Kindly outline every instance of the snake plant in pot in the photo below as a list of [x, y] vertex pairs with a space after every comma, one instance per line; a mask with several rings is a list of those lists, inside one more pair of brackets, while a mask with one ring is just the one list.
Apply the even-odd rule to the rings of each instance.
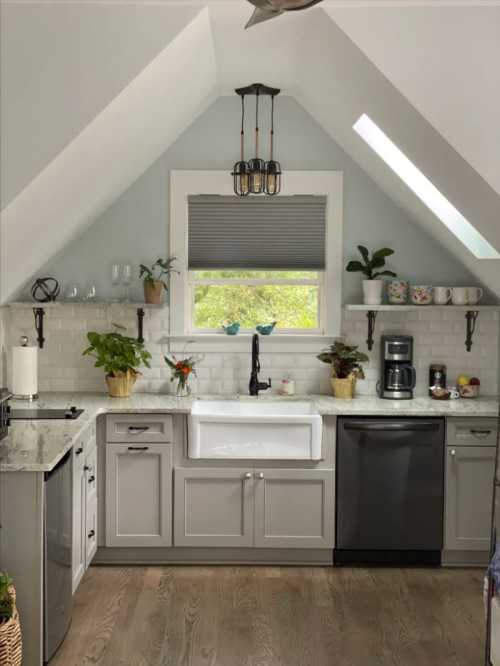
[[158, 258], [150, 267], [140, 263], [140, 278], [143, 278], [145, 302], [149, 304], [161, 304], [161, 299], [163, 290], [168, 291], [168, 286], [166, 279], [172, 273], [179, 273], [172, 267], [177, 257], [171, 257], [167, 259]]
[[103, 368], [105, 372], [105, 377], [110, 397], [129, 397], [139, 374], [138, 368], [143, 365], [149, 368], [151, 355], [137, 339], [123, 335], [118, 329], [125, 330], [123, 326], [113, 324], [115, 330], [108, 333], [89, 332], [86, 337], [91, 345], [83, 351], [83, 355], [93, 356], [96, 360], [94, 366]]
[[360, 253], [362, 261], [353, 260], [348, 263], [346, 269], [347, 272], [360, 272], [366, 277], [363, 281], [363, 288], [364, 304], [369, 305], [378, 305], [382, 303], [383, 280], [377, 279], [384, 276], [397, 277], [395, 272], [388, 270], [381, 270], [385, 265], [385, 258], [395, 253], [391, 248], [382, 248], [374, 252], [371, 257], [368, 249], [364, 246], [358, 245], [358, 250]]
[[358, 347], [347, 345], [337, 340], [333, 345], [321, 352], [317, 357], [320, 361], [330, 364], [332, 367], [331, 386], [335, 397], [345, 399], [351, 399], [354, 397], [356, 381], [359, 378], [364, 379], [364, 372], [361, 363], [369, 361], [369, 357], [362, 352], [358, 352]]

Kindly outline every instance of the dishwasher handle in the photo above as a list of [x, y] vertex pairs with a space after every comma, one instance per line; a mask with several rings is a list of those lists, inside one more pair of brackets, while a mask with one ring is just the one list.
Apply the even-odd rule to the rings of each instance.
[[403, 431], [432, 431], [439, 430], [440, 426], [440, 422], [396, 422], [392, 423], [386, 422], [382, 423], [372, 422], [354, 422], [345, 422], [343, 426], [345, 430], [376, 431], [380, 432], [381, 431], [396, 432]]

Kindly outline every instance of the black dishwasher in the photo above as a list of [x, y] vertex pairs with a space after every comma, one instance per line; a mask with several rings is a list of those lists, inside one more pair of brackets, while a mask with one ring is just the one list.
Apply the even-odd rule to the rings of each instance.
[[445, 427], [443, 418], [339, 417], [338, 421], [336, 467], [336, 547], [333, 560], [337, 564], [440, 565], [443, 540], [444, 480], [444, 451]]

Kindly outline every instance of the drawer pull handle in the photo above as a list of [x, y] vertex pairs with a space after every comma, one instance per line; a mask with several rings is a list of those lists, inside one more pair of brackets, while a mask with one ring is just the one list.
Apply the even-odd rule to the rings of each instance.
[[250, 479], [252, 478], [252, 474], [249, 472], [248, 471], [245, 475], [245, 479]]
[[492, 431], [490, 430], [485, 430], [471, 429], [470, 432], [471, 434], [476, 435], [487, 435], [491, 434]]
[[265, 478], [263, 472], [259, 472], [261, 473], [258, 473], [257, 478], [261, 480]]
[[83, 447], [81, 446], [75, 450], [75, 454], [78, 455], [80, 455], [83, 451]]
[[128, 426], [128, 431], [134, 433], [139, 433], [146, 432], [148, 431], [150, 427], [148, 426]]
[[92, 528], [88, 534], [88, 538], [91, 539], [95, 536], [95, 532]]
[[88, 480], [88, 483], [91, 484], [95, 481], [95, 476], [93, 475], [91, 475]]
[[150, 448], [147, 446], [140, 447], [134, 446], [129, 446], [128, 449], [130, 451], [146, 451]]
[[456, 451], [455, 449], [451, 449], [450, 452], [450, 456], [455, 457], [456, 455]]

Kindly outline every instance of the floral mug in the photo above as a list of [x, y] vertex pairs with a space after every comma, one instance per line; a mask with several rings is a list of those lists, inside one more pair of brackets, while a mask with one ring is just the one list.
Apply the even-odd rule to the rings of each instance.
[[410, 289], [410, 298], [412, 303], [416, 305], [428, 305], [432, 303], [433, 297], [433, 287], [426, 285], [412, 285]]
[[388, 300], [390, 304], [404, 304], [407, 302], [409, 285], [407, 281], [397, 280], [393, 280], [388, 283], [387, 292], [388, 296]]

